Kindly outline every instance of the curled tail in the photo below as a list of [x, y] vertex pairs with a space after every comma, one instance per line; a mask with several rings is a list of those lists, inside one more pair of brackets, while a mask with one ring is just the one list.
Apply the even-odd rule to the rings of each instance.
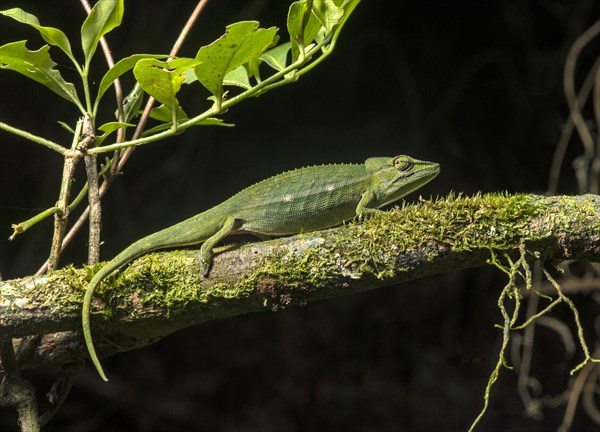
[[109, 381], [105, 374], [102, 367], [94, 347], [90, 326], [90, 313], [91, 303], [95, 289], [103, 278], [115, 269], [107, 269], [111, 265], [105, 265], [93, 278], [87, 288], [84, 296], [82, 312], [82, 325], [85, 342], [90, 357], [101, 378], [105, 381]]
[[82, 312], [82, 325], [85, 342], [90, 357], [102, 380], [108, 381], [101, 365], [94, 346], [90, 326], [90, 314], [92, 301], [95, 290], [102, 280], [113, 272], [142, 255], [160, 249], [197, 244], [204, 241], [218, 231], [222, 223], [220, 218], [206, 217], [212, 215], [211, 210], [143, 238], [137, 241], [128, 247], [109, 262], [96, 273], [88, 285], [84, 296]]
[[[174, 230], [170, 227], [139, 240], [128, 247], [109, 262], [96, 273], [88, 285], [84, 295], [82, 313], [82, 325], [85, 342], [90, 358], [100, 376], [104, 381], [108, 381], [101, 365], [94, 346], [90, 326], [90, 320], [91, 304], [95, 290], [103, 279], [126, 264], [132, 261], [140, 256], [155, 250], [171, 247], [178, 246], [177, 237], [172, 235]], [[164, 239], [170, 237], [173, 243], [165, 243]]]

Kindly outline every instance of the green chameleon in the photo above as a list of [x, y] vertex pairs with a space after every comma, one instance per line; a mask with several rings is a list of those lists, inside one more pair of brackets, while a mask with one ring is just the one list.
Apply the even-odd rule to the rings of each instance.
[[90, 281], [85, 293], [82, 312], [83, 333], [90, 357], [103, 380], [107, 380], [95, 351], [90, 330], [90, 306], [95, 289], [105, 277], [136, 258], [155, 250], [203, 243], [200, 249], [202, 275], [207, 276], [211, 267], [214, 247], [226, 236], [242, 232], [254, 234], [262, 239], [318, 230], [338, 225], [355, 217], [362, 218], [366, 215], [380, 212], [379, 208], [396, 201], [427, 183], [439, 174], [440, 168], [437, 163], [417, 160], [403, 155], [394, 157], [376, 157], [367, 159], [363, 164], [335, 164], [306, 167], [282, 173], [248, 187], [217, 206], [172, 226], [136, 241], [101, 268]]

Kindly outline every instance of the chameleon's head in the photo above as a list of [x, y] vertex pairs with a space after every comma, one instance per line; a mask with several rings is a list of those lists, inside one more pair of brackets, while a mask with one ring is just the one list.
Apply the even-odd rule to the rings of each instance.
[[374, 173], [373, 180], [373, 187], [376, 197], [376, 206], [381, 207], [393, 202], [405, 196], [429, 182], [438, 175], [440, 171], [440, 167], [438, 163], [418, 160], [404, 155], [393, 157], [369, 158], [365, 163], [368, 170]]

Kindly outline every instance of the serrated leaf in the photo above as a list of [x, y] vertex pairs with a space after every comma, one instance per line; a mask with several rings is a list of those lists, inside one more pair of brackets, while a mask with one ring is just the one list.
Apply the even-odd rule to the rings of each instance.
[[226, 27], [226, 33], [210, 45], [200, 48], [195, 58], [203, 63], [195, 68], [195, 72], [198, 79], [216, 98], [218, 104], [223, 97], [223, 81], [227, 73], [258, 58], [261, 54], [273, 44], [278, 29], [274, 27], [267, 29], [259, 29], [258, 21], [242, 21]]
[[154, 59], [167, 58], [169, 55], [141, 54], [135, 54], [118, 61], [113, 67], [109, 69], [103, 77], [98, 88], [97, 103], [111, 86], [115, 80], [135, 66], [138, 61], [151, 58]]
[[101, 37], [120, 25], [122, 20], [124, 9], [124, 0], [99, 0], [92, 9], [81, 27], [81, 35], [82, 47], [87, 65], [95, 52], [98, 44]]
[[180, 89], [184, 79], [184, 75], [185, 71], [198, 65], [200, 61], [195, 59], [187, 58], [178, 58], [168, 62], [164, 62], [154, 59], [145, 59], [138, 61], [133, 70], [136, 79], [145, 91], [161, 103], [172, 109], [179, 106], [176, 96]]
[[10, 69], [22, 74], [33, 80], [42, 84], [63, 98], [81, 107], [74, 85], [64, 80], [59, 71], [53, 68], [57, 65], [51, 58], [48, 52], [50, 46], [46, 45], [36, 51], [31, 51], [26, 48], [26, 41], [17, 41], [0, 46], [0, 69]]
[[287, 66], [288, 54], [291, 48], [291, 42], [286, 42], [271, 49], [261, 54], [260, 59], [266, 62], [270, 66], [276, 70], [283, 70]]
[[19, 8], [14, 8], [0, 11], [0, 14], [4, 15], [22, 23], [29, 25], [39, 31], [39, 32], [42, 37], [48, 44], [59, 47], [64, 52], [71, 58], [73, 58], [70, 42], [65, 34], [59, 29], [52, 27], [41, 26], [39, 20], [35, 15], [30, 14]]
[[223, 80], [223, 85], [227, 85], [240, 87], [246, 89], [246, 90], [251, 88], [249, 80], [248, 73], [245, 66], [240, 66], [235, 69], [231, 71], [226, 74]]

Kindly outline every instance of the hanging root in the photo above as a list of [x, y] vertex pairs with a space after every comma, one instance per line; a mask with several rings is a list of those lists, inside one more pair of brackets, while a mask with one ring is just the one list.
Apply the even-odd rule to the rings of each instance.
[[[566, 303], [572, 311], [581, 348], [584, 354], [584, 360], [570, 371], [571, 376], [590, 362], [600, 362], [600, 359], [593, 359], [584, 337], [578, 311], [572, 300], [564, 294], [558, 282], [544, 268], [543, 272], [546, 278], [556, 290], [558, 297], [554, 299], [532, 289], [533, 281], [531, 268], [526, 259], [528, 253], [523, 242], [519, 247], [520, 257], [514, 262], [506, 253], [503, 260], [499, 259], [495, 252], [491, 250], [491, 258], [487, 261], [508, 275], [508, 281], [502, 290], [498, 299], [498, 306], [503, 318], [503, 324], [496, 326], [502, 329], [502, 341], [496, 364], [489, 377], [484, 394], [484, 404], [480, 412], [469, 428], [469, 432], [473, 432], [487, 411], [492, 387], [497, 380], [502, 367], [512, 369], [505, 359], [505, 353], [510, 340], [511, 331], [524, 329], [539, 318], [545, 315], [562, 302]], [[532, 291], [541, 297], [551, 301], [544, 309], [528, 318], [523, 324], [515, 326], [521, 307], [521, 294], [517, 284], [518, 277], [523, 280], [528, 291]]]

